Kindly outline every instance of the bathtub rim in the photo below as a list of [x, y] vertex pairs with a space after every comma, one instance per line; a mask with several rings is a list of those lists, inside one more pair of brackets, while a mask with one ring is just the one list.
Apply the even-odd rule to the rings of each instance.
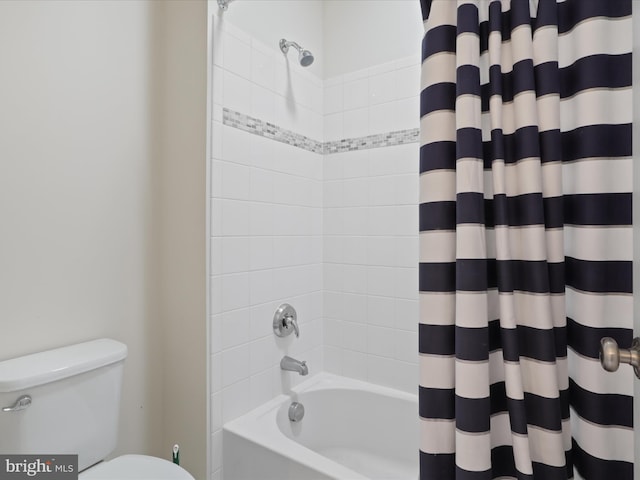
[[[330, 459], [294, 440], [281, 431], [276, 422], [276, 415], [282, 405], [297, 400], [297, 396], [303, 393], [332, 389], [341, 390], [357, 390], [412, 402], [416, 405], [416, 422], [418, 422], [418, 395], [360, 380], [341, 376], [327, 372], [321, 372], [302, 382], [285, 393], [279, 395], [239, 417], [224, 424], [222, 428], [223, 433], [232, 434], [268, 450], [291, 461], [305, 466], [321, 474], [330, 476], [334, 478], [347, 478], [355, 480], [367, 480], [367, 477], [335, 461]], [[268, 420], [273, 414], [272, 423]]]

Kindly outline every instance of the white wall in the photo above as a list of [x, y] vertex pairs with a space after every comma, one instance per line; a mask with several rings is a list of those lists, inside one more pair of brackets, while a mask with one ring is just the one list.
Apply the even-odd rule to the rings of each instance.
[[[210, 298], [211, 318], [211, 444], [213, 479], [219, 478], [222, 458], [221, 425], [280, 393], [303, 378], [280, 370], [278, 362], [285, 353], [308, 361], [311, 374], [323, 369], [411, 391], [417, 386], [417, 194], [418, 150], [415, 144], [322, 156], [223, 124], [223, 107], [318, 140], [339, 140], [418, 127], [419, 52], [422, 24], [419, 8], [406, 2], [379, 2], [400, 8], [391, 17], [393, 29], [382, 37], [392, 46], [360, 57], [351, 45], [330, 40], [348, 34], [378, 44], [376, 26], [390, 15], [376, 2], [336, 2], [239, 0], [230, 4], [228, 12], [220, 13], [214, 0], [209, 2], [213, 28], [211, 194]], [[275, 308], [285, 301], [297, 307], [301, 324], [301, 338], [276, 339], [270, 325]], [[276, 46], [280, 37], [296, 40], [317, 55], [313, 67], [303, 70], [292, 55], [286, 61]], [[417, 35], [404, 35], [408, 23], [414, 23]], [[331, 63], [331, 79], [320, 81]]]
[[[235, 0], [221, 16], [244, 30], [258, 40], [269, 46], [278, 44], [280, 37], [296, 41], [315, 55], [314, 64], [307, 69], [322, 78], [327, 78], [412, 55], [422, 39], [423, 29], [419, 0], [374, 0], [365, 2], [358, 0]], [[211, 11], [218, 12], [217, 3], [211, 1]], [[292, 51], [289, 56], [295, 57]]]
[[[417, 384], [417, 347], [418, 181], [418, 143], [399, 146], [369, 149], [326, 155], [324, 161], [324, 223], [323, 227], [324, 295], [324, 365], [328, 371], [414, 392]], [[412, 0], [325, 0], [324, 3], [324, 134], [325, 142], [419, 128], [419, 102], [420, 48], [423, 28], [419, 2]]]
[[[171, 415], [177, 423], [186, 417], [204, 425], [207, 411], [166, 410], [164, 405], [171, 405], [172, 374], [164, 371], [165, 362], [169, 360], [163, 313], [168, 301], [161, 295], [159, 278], [164, 268], [160, 260], [162, 225], [168, 221], [161, 212], [164, 191], [160, 182], [165, 166], [154, 157], [164, 144], [159, 144], [157, 63], [164, 53], [153, 41], [167, 25], [158, 25], [157, 1], [112, 2], [42, 1], [0, 1], [0, 191], [0, 359], [106, 336], [128, 344], [129, 354], [125, 367], [120, 436], [116, 453], [133, 452], [170, 457], [167, 446], [176, 432], [165, 419]], [[188, 360], [177, 363], [185, 372], [192, 361], [195, 369], [188, 389], [182, 394], [187, 398], [203, 383], [205, 314], [196, 319], [192, 310], [186, 310], [180, 319], [183, 332], [172, 344], [189, 351]], [[202, 236], [199, 266], [204, 265], [204, 175], [191, 167], [196, 160], [204, 173], [204, 154], [194, 161], [194, 151], [183, 148], [173, 162], [184, 162], [189, 181], [176, 184], [177, 193], [191, 198], [201, 182], [200, 219], [191, 220], [189, 234], [199, 228]], [[206, 45], [206, 18], [204, 11], [191, 15], [189, 30], [197, 32], [193, 20], [204, 22], [199, 38], [191, 36], [191, 43]], [[204, 63], [199, 63], [193, 70], [203, 87], [200, 93], [190, 86], [191, 94], [202, 106], [206, 100]], [[187, 467], [198, 473], [205, 471], [206, 458], [186, 449]], [[202, 109], [200, 138], [196, 139], [204, 152], [206, 118]], [[189, 442], [205, 444], [206, 436], [193, 431], [187, 434]], [[201, 345], [188, 345], [188, 336], [200, 338]], [[193, 68], [195, 64], [185, 61], [184, 68]], [[199, 307], [204, 313], [204, 293]], [[204, 292], [204, 274], [199, 288]]]
[[[308, 378], [280, 370], [279, 363], [284, 354], [308, 361], [310, 376], [322, 370], [322, 155], [238, 129], [223, 123], [223, 107], [285, 128], [314, 139], [322, 138], [322, 82], [298, 65], [286, 62], [276, 45], [267, 45], [231, 23], [226, 16], [213, 18], [213, 95], [211, 173], [210, 319], [211, 341], [211, 461], [214, 478], [220, 478], [222, 467], [222, 425]], [[273, 332], [272, 323], [275, 310], [286, 301], [298, 311], [300, 337], [277, 338]]]
[[[210, 11], [220, 15], [225, 20], [239, 27], [248, 34], [269, 47], [278, 48], [279, 39], [285, 38], [296, 42], [313, 53], [315, 57], [314, 63], [306, 69], [322, 78], [325, 60], [323, 40], [323, 0], [233, 0], [225, 13], [219, 10], [215, 1], [210, 2]], [[297, 53], [293, 50], [288, 53], [293, 61], [297, 57]]]
[[0, 91], [0, 229], [0, 325], [0, 357], [4, 358], [108, 335], [126, 343], [130, 349], [125, 372], [123, 418], [119, 449], [146, 452], [158, 452], [161, 379], [158, 367], [158, 331], [155, 327], [148, 279], [151, 275], [152, 227], [150, 220], [152, 166], [150, 135], [150, 6], [143, 2], [8, 2], [0, 2], [0, 57], [2, 61], [2, 87]]
[[[359, 150], [324, 155], [324, 221], [323, 228], [325, 369], [331, 372], [412, 392], [416, 392], [418, 353], [417, 331], [418, 321], [418, 177], [419, 147], [417, 143]], [[419, 125], [419, 86], [420, 68], [411, 57], [326, 79], [324, 90], [325, 139], [330, 141], [384, 134], [394, 131], [416, 129]]]
[[423, 26], [419, 0], [323, 0], [324, 41], [324, 77], [328, 78], [413, 55], [419, 63], [419, 48], [423, 33]]

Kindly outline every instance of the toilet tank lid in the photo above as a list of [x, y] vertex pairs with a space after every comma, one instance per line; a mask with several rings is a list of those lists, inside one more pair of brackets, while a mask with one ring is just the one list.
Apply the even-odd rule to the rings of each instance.
[[77, 375], [124, 360], [127, 355], [127, 348], [125, 344], [111, 339], [104, 338], [19, 357], [0, 362], [0, 393], [15, 392]]

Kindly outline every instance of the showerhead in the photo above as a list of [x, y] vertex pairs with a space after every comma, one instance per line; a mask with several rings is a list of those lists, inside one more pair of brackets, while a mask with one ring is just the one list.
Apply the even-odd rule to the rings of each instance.
[[313, 54], [309, 51], [304, 49], [299, 45], [295, 42], [281, 39], [279, 43], [280, 48], [282, 52], [286, 55], [288, 53], [289, 47], [293, 47], [298, 50], [299, 54], [298, 60], [302, 67], [306, 67], [312, 64], [314, 60]]
[[301, 65], [301, 66], [306, 67], [312, 64], [314, 60], [314, 56], [311, 52], [307, 50], [304, 50], [299, 53], [299, 61]]

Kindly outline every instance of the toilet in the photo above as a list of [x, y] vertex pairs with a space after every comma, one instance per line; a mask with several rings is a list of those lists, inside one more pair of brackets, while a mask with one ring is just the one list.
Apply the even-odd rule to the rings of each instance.
[[42, 455], [78, 454], [79, 480], [195, 480], [186, 470], [169, 461], [145, 455], [125, 455], [104, 461], [116, 448], [123, 367], [127, 354], [127, 345], [110, 339], [99, 339], [0, 362], [0, 453], [5, 454], [25, 454]]

